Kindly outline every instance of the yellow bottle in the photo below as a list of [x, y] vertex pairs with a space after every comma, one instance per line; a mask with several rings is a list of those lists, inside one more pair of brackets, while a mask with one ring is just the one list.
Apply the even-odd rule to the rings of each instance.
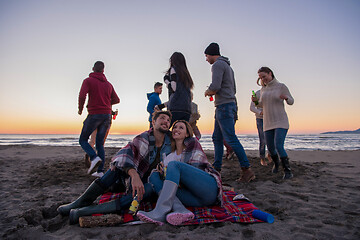
[[138, 197], [137, 194], [136, 194], [133, 199], [133, 200], [129, 209], [129, 213], [135, 215], [138, 209], [139, 205]]

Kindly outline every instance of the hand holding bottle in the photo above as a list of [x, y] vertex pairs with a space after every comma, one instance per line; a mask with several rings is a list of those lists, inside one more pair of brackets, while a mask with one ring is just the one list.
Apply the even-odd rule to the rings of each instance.
[[253, 89], [252, 92], [252, 101], [256, 104], [254, 105], [258, 105], [259, 104], [258, 99]]
[[131, 201], [131, 205], [129, 209], [129, 213], [133, 215], [135, 215], [137, 213], [139, 205], [139, 201], [137, 193], [134, 197], [132, 203]]
[[118, 110], [117, 108], [115, 112], [113, 112], [113, 120], [115, 120], [118, 114]]
[[213, 99], [213, 95], [214, 95], [217, 93], [213, 91], [208, 88], [205, 92], [205, 94], [204, 92], [205, 97], [209, 96], [209, 100], [211, 101], [215, 100]]

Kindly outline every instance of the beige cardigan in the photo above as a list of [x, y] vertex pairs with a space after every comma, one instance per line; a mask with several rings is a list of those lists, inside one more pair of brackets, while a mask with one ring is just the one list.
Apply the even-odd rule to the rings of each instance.
[[281, 83], [275, 78], [265, 86], [261, 88], [261, 92], [260, 96], [259, 107], [263, 107], [263, 125], [264, 131], [280, 128], [289, 129], [289, 123], [287, 115], [285, 111], [284, 100], [280, 98], [280, 95], [285, 95], [289, 98], [286, 101], [288, 105], [291, 105], [295, 102], [289, 90], [285, 84]]

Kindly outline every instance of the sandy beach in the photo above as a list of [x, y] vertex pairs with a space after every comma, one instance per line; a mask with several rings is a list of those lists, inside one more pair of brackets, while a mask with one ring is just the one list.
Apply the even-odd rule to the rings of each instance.
[[[274, 175], [270, 173], [271, 166], [260, 166], [256, 151], [246, 151], [257, 178], [253, 182], [245, 184], [235, 182], [241, 171], [237, 160], [224, 161], [222, 173], [223, 183], [234, 188], [235, 192], [244, 194], [259, 208], [274, 215], [276, 221], [272, 224], [266, 223], [242, 224], [229, 222], [212, 224], [174, 227], [168, 224], [161, 226], [146, 224], [127, 226], [82, 228], [77, 225], [68, 225], [68, 217], [62, 217], [56, 212], [56, 208], [77, 198], [95, 178], [87, 175], [83, 160], [83, 150], [79, 147], [4, 146], [0, 146], [1, 179], [0, 188], [1, 197], [0, 238], [5, 239], [161, 239], [307, 239], [360, 239], [360, 150], [354, 151], [288, 151], [295, 178], [283, 182], [281, 173]], [[106, 147], [107, 166], [111, 157], [118, 149]], [[211, 163], [213, 160], [213, 151], [206, 151]]]

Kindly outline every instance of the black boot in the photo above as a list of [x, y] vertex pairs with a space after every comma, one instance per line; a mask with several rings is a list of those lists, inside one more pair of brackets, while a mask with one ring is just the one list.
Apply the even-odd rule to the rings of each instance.
[[[133, 200], [133, 196], [131, 194], [127, 194], [118, 199], [100, 204], [99, 205], [95, 205], [87, 206], [71, 210], [69, 218], [70, 224], [75, 224], [79, 222], [79, 218], [83, 216], [89, 216], [93, 214], [103, 214], [120, 212], [124, 210], [129, 208]], [[144, 185], [145, 191], [144, 195], [143, 196], [143, 201], [149, 201], [153, 197], [155, 193], [151, 184], [148, 183]]]
[[115, 201], [114, 199], [113, 201], [112, 201], [97, 205], [93, 205], [75, 209], [71, 209], [69, 217], [69, 220], [70, 224], [77, 224], [79, 221], [79, 217], [85, 216], [89, 216], [93, 214], [99, 214], [114, 213], [119, 210]]
[[273, 160], [274, 164], [272, 169], [272, 173], [278, 173], [279, 167], [279, 163], [280, 163], [278, 155], [277, 154], [275, 155], [271, 155], [271, 159]]
[[289, 179], [293, 178], [293, 174], [292, 174], [289, 162], [289, 158], [287, 157], [281, 157], [282, 167], [283, 165], [284, 170], [284, 174], [283, 179]]
[[91, 184], [86, 190], [78, 199], [71, 203], [59, 206], [57, 210], [62, 216], [66, 216], [69, 215], [71, 209], [81, 208], [82, 207], [90, 205], [97, 199], [97, 197], [104, 193], [104, 189], [94, 180]]

